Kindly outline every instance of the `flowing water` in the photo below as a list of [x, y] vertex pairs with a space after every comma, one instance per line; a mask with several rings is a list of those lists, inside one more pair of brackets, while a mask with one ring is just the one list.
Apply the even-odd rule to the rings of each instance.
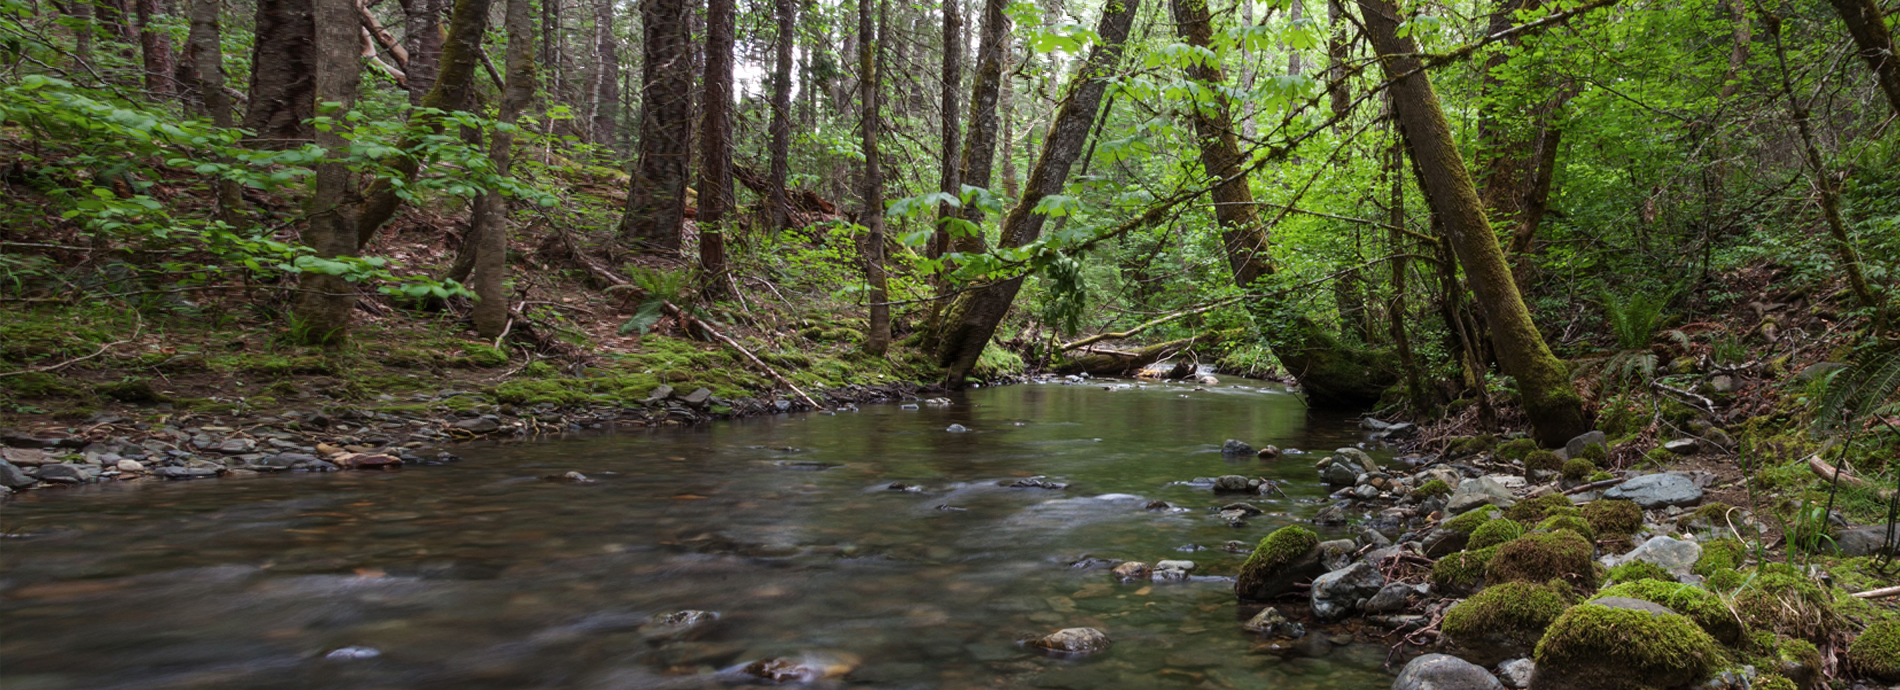
[[[736, 681], [735, 666], [780, 656], [850, 673], [816, 681], [818, 685], [891, 688], [1366, 688], [1389, 685], [1381, 640], [1315, 632], [1288, 654], [1239, 629], [1254, 609], [1236, 606], [1229, 579], [1245, 556], [1220, 548], [1232, 539], [1248, 543], [1317, 510], [1325, 494], [1306, 454], [1271, 462], [1223, 458], [1217, 448], [1227, 438], [1321, 451], [1360, 440], [1349, 420], [1309, 414], [1297, 397], [1267, 386], [1096, 383], [975, 389], [940, 407], [872, 406], [834, 414], [783, 415], [688, 428], [461, 447], [464, 463], [389, 473], [296, 474], [204, 482], [131, 483], [29, 493], [0, 508], [0, 683], [9, 690], [143, 688], [719, 688]], [[1214, 510], [1237, 499], [1179, 481], [1233, 473], [1280, 479], [1287, 497], [1250, 497], [1266, 513], [1231, 527]], [[1099, 627], [1115, 640], [1110, 651], [1080, 659], [1051, 659], [1025, 650], [1016, 640], [1078, 625]], [[1116, 584], [1105, 569], [1071, 565], [1083, 558], [1195, 561], [1197, 577], [1187, 582]], [[720, 619], [682, 635], [665, 635], [648, 620], [683, 608], [718, 612]], [[1035, 474], [1070, 486], [1058, 490], [998, 485]], [[583, 484], [540, 480], [569, 470], [597, 480]], [[1181, 509], [1145, 510], [1157, 498]]]

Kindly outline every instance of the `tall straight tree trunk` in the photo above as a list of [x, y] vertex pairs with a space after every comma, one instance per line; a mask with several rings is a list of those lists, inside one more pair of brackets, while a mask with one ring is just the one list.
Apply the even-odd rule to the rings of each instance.
[[[1061, 101], [1019, 202], [1011, 210], [1003, 222], [1002, 246], [1018, 248], [1038, 239], [1047, 217], [1035, 209], [1044, 198], [1062, 193], [1071, 167], [1084, 148], [1110, 78], [1120, 61], [1135, 17], [1139, 11], [1139, 0], [1125, 0], [1106, 4], [1096, 32], [1100, 39], [1076, 73], [1066, 97]], [[938, 348], [937, 361], [946, 368], [946, 384], [961, 387], [1019, 291], [1023, 280], [1021, 276], [963, 294], [944, 316], [946, 328]]]
[[684, 0], [642, 0], [641, 8], [645, 37], [643, 48], [641, 133], [638, 158], [619, 232], [622, 239], [658, 251], [674, 252], [680, 250], [690, 160], [693, 117], [692, 73], [693, 53], [690, 26], [692, 4]]
[[1389, 249], [1396, 257], [1392, 260], [1390, 277], [1391, 295], [1387, 313], [1388, 331], [1400, 360], [1407, 387], [1407, 397], [1413, 410], [1422, 411], [1428, 409], [1429, 402], [1424, 391], [1423, 377], [1413, 353], [1405, 324], [1408, 320], [1406, 295], [1409, 261], [1403, 248], [1407, 237], [1402, 231], [1405, 223], [1404, 176], [1404, 155], [1402, 143], [1395, 138], [1387, 154], [1389, 161], [1385, 168], [1389, 192], [1387, 208], [1388, 238]]
[[885, 260], [885, 232], [882, 173], [879, 147], [880, 113], [882, 102], [883, 53], [886, 34], [885, 22], [887, 10], [886, 0], [876, 0], [875, 14], [872, 0], [858, 0], [858, 44], [861, 152], [864, 158], [861, 193], [863, 205], [859, 219], [865, 227], [864, 254], [868, 287], [869, 325], [864, 346], [866, 354], [882, 357], [888, 349], [891, 338], [891, 329]]
[[1397, 80], [1389, 89], [1406, 144], [1420, 170], [1425, 196], [1464, 269], [1486, 320], [1502, 371], [1517, 379], [1534, 438], [1545, 447], [1559, 445], [1590, 428], [1581, 399], [1576, 393], [1566, 366], [1549, 351], [1516, 287], [1428, 76], [1422, 70], [1415, 41], [1397, 34], [1401, 18], [1389, 0], [1358, 0], [1365, 28], [1388, 78]]
[[445, 0], [403, 0], [404, 30], [403, 45], [410, 58], [407, 73], [407, 89], [410, 105], [420, 105], [437, 80], [443, 48], [443, 40], [440, 22]]
[[734, 209], [732, 174], [732, 100], [736, 13], [733, 0], [710, 0], [707, 13], [706, 53], [700, 137], [702, 155], [699, 176], [697, 225], [699, 229], [701, 267], [705, 281], [705, 293], [711, 300], [729, 296], [725, 239], [727, 217]]
[[[979, 31], [979, 45], [975, 65], [967, 132], [960, 153], [959, 173], [960, 183], [987, 189], [992, 183], [992, 173], [998, 142], [999, 99], [1004, 88], [1003, 66], [1009, 33], [1009, 21], [1004, 11], [1008, 0], [984, 0]], [[985, 241], [980, 231], [952, 239], [952, 250], [960, 252], [983, 252]], [[962, 214], [964, 219], [980, 226], [985, 214], [976, 204], [965, 205]]]
[[[960, 0], [942, 0], [942, 30], [941, 93], [940, 168], [939, 191], [957, 197], [961, 192], [960, 147], [960, 105], [961, 77], [964, 48]], [[938, 258], [949, 251], [951, 238], [947, 221], [957, 216], [957, 209], [946, 202], [939, 209], [938, 228], [928, 253], [929, 258]]]
[[[1327, 85], [1331, 112], [1338, 117], [1350, 109], [1351, 93], [1346, 82], [1350, 57], [1350, 35], [1343, 20], [1344, 9], [1342, 0], [1327, 0], [1329, 25]], [[1345, 127], [1343, 120], [1339, 126]]]
[[74, 38], [73, 57], [77, 64], [87, 66], [92, 64], [92, 47], [94, 35], [97, 29], [94, 23], [95, 9], [93, 0], [78, 0], [70, 4], [70, 15], [73, 19], [72, 31]]
[[312, 140], [315, 131], [307, 122], [316, 115], [314, 94], [316, 65], [315, 36], [316, 28], [313, 13], [313, 0], [257, 0], [254, 21], [254, 40], [248, 106], [240, 126], [255, 133], [271, 147], [290, 148]]
[[[447, 39], [442, 52], [437, 80], [421, 103], [422, 108], [445, 110], [466, 110], [469, 106], [475, 70], [481, 61], [481, 41], [488, 25], [491, 0], [455, 0]], [[374, 235], [396, 212], [401, 204], [394, 185], [384, 180], [377, 180], [365, 191], [356, 220], [359, 247], [367, 245]], [[421, 144], [424, 137], [441, 130], [440, 124], [432, 116], [413, 119], [399, 146], [405, 150], [412, 150]], [[397, 157], [391, 166], [404, 181], [413, 179], [419, 170], [419, 162], [410, 156]]]
[[[797, 9], [796, 0], [774, 0], [776, 25], [774, 69], [772, 75], [771, 113], [769, 123], [769, 156], [768, 201], [769, 227], [774, 231], [790, 227], [790, 202], [786, 188], [789, 175], [789, 153], [791, 134], [791, 113], [793, 53], [797, 36], [796, 15]], [[809, 80], [802, 82], [806, 90], [810, 90]]]
[[[470, 281], [478, 299], [471, 315], [477, 333], [484, 338], [498, 338], [506, 329], [510, 311], [505, 291], [507, 242], [507, 201], [498, 190], [491, 189], [484, 192], [476, 202], [477, 214], [482, 217], [479, 236], [471, 239], [477, 248]], [[503, 23], [507, 38], [506, 61], [506, 82], [501, 91], [497, 120], [512, 126], [535, 97], [536, 71], [531, 0], [506, 0]], [[489, 155], [498, 176], [510, 175], [514, 137], [513, 129], [497, 128], [491, 134]]]
[[[357, 23], [354, 0], [312, 0], [311, 15], [314, 25], [314, 72], [311, 82], [316, 101], [341, 104], [340, 110], [331, 114], [339, 121], [354, 107], [360, 75], [360, 30]], [[314, 249], [317, 258], [330, 258], [354, 255], [357, 250], [353, 208], [348, 202], [354, 190], [354, 175], [343, 161], [346, 141], [340, 128], [316, 132], [315, 143], [327, 151], [325, 160], [317, 165], [303, 243]], [[304, 343], [334, 345], [346, 339], [356, 296], [354, 286], [340, 277], [317, 272], [300, 273], [301, 298], [294, 312], [293, 334]]]
[[[1249, 290], [1257, 280], [1274, 272], [1268, 237], [1250, 189], [1234, 129], [1223, 71], [1218, 64], [1190, 64], [1186, 74], [1216, 96], [1212, 105], [1188, 107], [1199, 144], [1203, 170], [1214, 183], [1211, 194], [1214, 215], [1221, 228], [1223, 249], [1236, 287]], [[1261, 329], [1261, 335], [1289, 373], [1296, 377], [1310, 400], [1321, 407], [1355, 406], [1374, 402], [1393, 379], [1389, 369], [1375, 354], [1346, 348], [1320, 333], [1312, 320], [1298, 317], [1290, 327], [1277, 324]], [[1197, 48], [1211, 48], [1214, 35], [1206, 0], [1171, 0], [1170, 7], [1176, 28], [1186, 43]], [[1283, 310], [1279, 305], [1256, 303], [1251, 307], [1265, 321]]]
[[[1300, 50], [1288, 44], [1283, 44], [1288, 54], [1288, 75], [1299, 76], [1304, 73], [1304, 64]], [[1304, 0], [1291, 0], [1289, 18], [1291, 24], [1297, 24], [1304, 19]]]
[[611, 148], [616, 146], [617, 123], [619, 118], [619, 44], [614, 32], [614, 0], [596, 0], [595, 7], [596, 32], [595, 39], [596, 62], [590, 96], [593, 109], [592, 126], [593, 142]]
[[139, 35], [144, 71], [144, 85], [147, 95], [157, 101], [169, 100], [176, 95], [174, 76], [177, 69], [175, 56], [170, 38], [158, 25], [165, 17], [165, 6], [158, 0], [134, 0], [139, 22]]
[[[1006, 76], [1003, 82], [998, 106], [1001, 119], [1001, 136], [999, 143], [1001, 184], [1004, 191], [1003, 197], [1009, 202], [1018, 199], [1019, 189], [1013, 149], [1016, 142], [1014, 96], [1014, 91]], [[1014, 38], [1008, 38], [1003, 45], [1003, 59], [1007, 62], [1010, 58], [1010, 42]]]
[[1879, 85], [1896, 115], [1900, 115], [1900, 54], [1896, 54], [1896, 46], [1885, 20], [1882, 9], [1876, 0], [1829, 0], [1831, 4], [1844, 21], [1855, 43], [1858, 53], [1874, 72]]
[[[191, 0], [189, 15], [191, 21], [184, 61], [192, 90], [203, 113], [218, 127], [228, 128], [234, 125], [230, 100], [225, 91], [225, 76], [222, 64], [220, 14], [221, 0]], [[242, 202], [238, 182], [220, 178], [215, 184], [220, 219], [235, 225]], [[80, 0], [77, 4], [88, 4], [90, 0]]]

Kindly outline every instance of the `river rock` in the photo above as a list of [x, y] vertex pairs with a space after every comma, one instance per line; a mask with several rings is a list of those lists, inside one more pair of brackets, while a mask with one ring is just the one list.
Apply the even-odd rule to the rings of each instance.
[[1139, 581], [1146, 581], [1152, 578], [1153, 572], [1147, 563], [1136, 561], [1127, 561], [1117, 565], [1111, 570], [1111, 574], [1120, 582], [1125, 583]]
[[670, 385], [660, 384], [651, 391], [645, 401], [645, 403], [650, 404], [662, 402], [670, 398], [674, 395], [674, 390]]
[[229, 455], [240, 455], [256, 452], [258, 444], [256, 440], [241, 438], [227, 439], [212, 446], [209, 450]]
[[1163, 560], [1156, 563], [1153, 572], [1153, 579], [1157, 581], [1185, 581], [1197, 566], [1193, 561], [1179, 560]]
[[681, 398], [681, 401], [693, 407], [702, 407], [707, 405], [710, 401], [713, 395], [712, 391], [703, 387], [694, 390]]
[[333, 650], [325, 654], [325, 658], [329, 660], [344, 661], [357, 660], [375, 658], [381, 656], [382, 652], [376, 648], [359, 646], [350, 646]]
[[1273, 607], [1266, 607], [1242, 625], [1244, 630], [1276, 637], [1298, 638], [1305, 634], [1303, 626], [1298, 623], [1290, 621], [1277, 609]]
[[713, 626], [721, 617], [719, 613], [710, 611], [688, 609], [668, 613], [655, 615], [637, 629], [642, 638], [652, 641], [687, 639], [700, 635]]
[[1375, 472], [1379, 470], [1378, 466], [1366, 452], [1357, 448], [1349, 447], [1342, 447], [1335, 450], [1336, 456], [1350, 461], [1357, 466], [1361, 472]]
[[1252, 446], [1244, 442], [1234, 439], [1227, 439], [1223, 444], [1221, 450], [1223, 456], [1232, 457], [1241, 457], [1249, 455], [1253, 455], [1256, 451]]
[[1322, 470], [1321, 477], [1325, 483], [1336, 486], [1351, 486], [1356, 483], [1360, 472], [1346, 463], [1342, 462], [1334, 462]]
[[385, 469], [400, 469], [403, 464], [402, 460], [396, 457], [384, 454], [358, 453], [347, 453], [332, 459], [331, 461], [344, 468], [358, 470]]
[[77, 465], [60, 463], [41, 466], [39, 470], [39, 480], [50, 483], [75, 484], [85, 482], [89, 477], [85, 469]]
[[153, 475], [169, 480], [187, 480], [217, 477], [218, 473], [216, 469], [204, 467], [159, 467], [152, 471]]
[[1698, 443], [1695, 439], [1685, 438], [1681, 438], [1665, 442], [1662, 446], [1664, 450], [1677, 455], [1691, 455], [1697, 452], [1698, 448]]
[[1491, 476], [1462, 480], [1447, 502], [1446, 511], [1451, 514], [1458, 514], [1481, 505], [1489, 504], [1502, 508], [1508, 508], [1514, 505], [1515, 501], [1509, 488]]
[[1592, 430], [1572, 438], [1565, 444], [1565, 456], [1569, 458], [1576, 458], [1581, 456], [1586, 446], [1593, 445], [1603, 446], [1604, 450], [1608, 451], [1607, 436], [1601, 431]]
[[1848, 364], [1837, 362], [1819, 362], [1803, 368], [1796, 376], [1797, 381], [1806, 382], [1825, 377], [1829, 374], [1842, 369], [1847, 368]]
[[10, 489], [21, 489], [33, 486], [38, 481], [27, 474], [17, 466], [4, 460], [0, 460], [0, 486], [4, 486]]
[[44, 451], [34, 448], [0, 448], [0, 459], [15, 465], [23, 467], [35, 467], [55, 463], [53, 459], [49, 458]]
[[1213, 490], [1217, 492], [1236, 493], [1256, 493], [1257, 489], [1251, 482], [1250, 478], [1240, 475], [1224, 475], [1214, 479]]
[[1416, 658], [1406, 664], [1392, 686], [1392, 690], [1502, 690], [1502, 684], [1482, 667], [1445, 654], [1428, 654]]
[[1316, 525], [1330, 526], [1335, 525], [1345, 525], [1349, 520], [1349, 516], [1342, 504], [1336, 503], [1322, 507], [1310, 520]]
[[1316, 616], [1323, 620], [1337, 620], [1356, 609], [1361, 601], [1378, 594], [1385, 584], [1385, 578], [1375, 566], [1362, 561], [1345, 568], [1328, 572], [1313, 581], [1311, 591], [1311, 606]]
[[[501, 426], [499, 420], [491, 416], [484, 416], [459, 421], [453, 424], [453, 428], [473, 434], [486, 434], [498, 431]], [[323, 449], [319, 445], [319, 450]]]
[[1606, 558], [1607, 565], [1612, 566], [1635, 562], [1645, 562], [1654, 564], [1680, 579], [1690, 574], [1690, 569], [1699, 558], [1702, 552], [1701, 546], [1695, 542], [1676, 539], [1661, 535], [1653, 537], [1623, 556]]
[[1879, 554], [1886, 546], [1885, 542], [1888, 525], [1870, 525], [1841, 530], [1834, 539], [1834, 546], [1842, 554], [1849, 557], [1870, 556]]
[[129, 459], [120, 459], [113, 465], [118, 471], [131, 473], [142, 472], [146, 469], [143, 464], [137, 461]]
[[1674, 473], [1659, 473], [1635, 477], [1611, 488], [1603, 494], [1603, 498], [1630, 500], [1647, 509], [1655, 509], [1670, 506], [1690, 506], [1699, 502], [1703, 493], [1689, 477]]
[[1528, 688], [1535, 671], [1535, 663], [1529, 658], [1520, 658], [1505, 661], [1498, 665], [1498, 677], [1506, 687], [1517, 689]]
[[1355, 541], [1348, 539], [1338, 539], [1321, 542], [1319, 546], [1321, 560], [1328, 571], [1343, 569], [1352, 564], [1355, 559], [1358, 546]]
[[1469, 542], [1469, 534], [1443, 527], [1437, 527], [1426, 533], [1421, 540], [1422, 552], [1429, 558], [1438, 559], [1464, 549]]
[[1268, 445], [1259, 449], [1256, 453], [1256, 457], [1263, 460], [1272, 460], [1281, 457], [1282, 453], [1281, 449], [1272, 445]]
[[742, 668], [742, 674], [776, 684], [809, 684], [819, 680], [840, 678], [854, 670], [861, 664], [861, 660], [853, 654], [819, 652], [804, 654], [797, 658], [777, 657], [753, 661]]
[[1369, 598], [1362, 608], [1366, 613], [1388, 613], [1405, 609], [1407, 605], [1409, 596], [1417, 591], [1413, 585], [1397, 582], [1384, 585], [1376, 594]]
[[1026, 645], [1049, 653], [1067, 656], [1078, 656], [1096, 653], [1107, 649], [1112, 645], [1112, 641], [1104, 632], [1094, 628], [1081, 627], [1062, 629], [1047, 635], [1026, 641]]
[[951, 433], [964, 433], [969, 431], [969, 429], [963, 425], [953, 423], [946, 428], [945, 431]]

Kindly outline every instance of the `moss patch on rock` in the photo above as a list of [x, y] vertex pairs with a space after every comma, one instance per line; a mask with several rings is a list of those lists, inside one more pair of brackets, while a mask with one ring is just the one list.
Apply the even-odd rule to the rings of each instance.
[[1534, 524], [1548, 517], [1558, 514], [1572, 514], [1578, 512], [1567, 497], [1561, 494], [1551, 493], [1518, 502], [1505, 512], [1505, 517], [1527, 524]]
[[1574, 458], [1564, 462], [1560, 469], [1561, 476], [1564, 480], [1574, 482], [1581, 482], [1597, 471], [1597, 466], [1588, 460], [1580, 458]]
[[1290, 525], [1277, 530], [1262, 539], [1241, 567], [1235, 586], [1236, 594], [1245, 599], [1263, 600], [1279, 594], [1282, 589], [1307, 573], [1294, 571], [1324, 570], [1312, 556], [1320, 541], [1317, 534], [1310, 530], [1296, 525]]
[[1745, 631], [1741, 622], [1716, 595], [1696, 586], [1653, 579], [1639, 579], [1605, 588], [1592, 598], [1624, 597], [1644, 600], [1660, 604], [1688, 617], [1719, 641], [1732, 645], [1741, 642]]
[[1510, 461], [1522, 461], [1531, 453], [1540, 449], [1533, 439], [1523, 438], [1507, 441], [1497, 446], [1494, 455], [1500, 459]]
[[1522, 655], [1532, 649], [1548, 627], [1574, 600], [1574, 592], [1565, 582], [1555, 581], [1543, 584], [1520, 582], [1505, 583], [1490, 587], [1451, 608], [1445, 615], [1440, 629], [1461, 649], [1459, 657], [1486, 666], [1492, 666], [1506, 659]]
[[1781, 564], [1769, 564], [1757, 569], [1731, 597], [1730, 605], [1750, 628], [1770, 631], [1787, 636], [1814, 641], [1823, 641], [1841, 624], [1840, 615], [1835, 611], [1830, 593], [1791, 567]]
[[1546, 471], [1555, 472], [1560, 471], [1564, 460], [1552, 451], [1539, 449], [1528, 453], [1523, 460], [1526, 472], [1539, 471]]
[[1495, 435], [1484, 434], [1470, 437], [1458, 437], [1451, 440], [1447, 448], [1448, 453], [1455, 455], [1469, 455], [1491, 450], [1498, 444]]
[[1641, 507], [1631, 501], [1615, 499], [1601, 499], [1582, 506], [1582, 515], [1599, 535], [1629, 535], [1641, 530], [1643, 523], [1643, 513]]
[[1674, 582], [1675, 578], [1658, 565], [1644, 561], [1633, 561], [1610, 568], [1607, 577], [1607, 581], [1613, 583], [1623, 583], [1646, 579], [1664, 582]]
[[1596, 590], [1598, 579], [1593, 556], [1594, 548], [1590, 542], [1569, 530], [1550, 533], [1530, 533], [1496, 547], [1497, 551], [1486, 566], [1485, 575], [1486, 581], [1493, 584], [1516, 581], [1543, 582], [1560, 579], [1584, 590]]
[[1412, 490], [1410, 496], [1421, 499], [1437, 496], [1445, 496], [1453, 493], [1453, 488], [1443, 480], [1433, 479]]
[[1866, 628], [1848, 647], [1847, 658], [1858, 673], [1888, 682], [1900, 681], [1900, 622], [1888, 620], [1876, 622]]
[[1507, 518], [1499, 518], [1485, 522], [1472, 533], [1466, 549], [1474, 550], [1481, 549], [1503, 543], [1515, 539], [1524, 534], [1525, 530], [1521, 523]]
[[1573, 532], [1591, 542], [1595, 542], [1595, 534], [1593, 528], [1584, 519], [1577, 515], [1560, 514], [1549, 517], [1535, 525], [1533, 529], [1540, 532], [1554, 532], [1562, 530]]
[[1485, 523], [1502, 515], [1499, 511], [1490, 506], [1480, 506], [1457, 516], [1445, 522], [1442, 526], [1448, 529], [1464, 534], [1469, 535]]
[[1592, 689], [1597, 690], [1636, 690], [1640, 688], [1669, 688], [1690, 684], [1707, 674], [1723, 657], [1715, 640], [1687, 617], [1585, 603], [1570, 608], [1553, 622], [1533, 653], [1537, 670], [1534, 686], [1546, 690]]
[[1483, 583], [1486, 568], [1496, 551], [1496, 546], [1482, 549], [1462, 551], [1440, 559], [1434, 564], [1430, 578], [1434, 590], [1450, 593], [1469, 592]]
[[1708, 578], [1719, 570], [1726, 569], [1736, 570], [1741, 567], [1747, 552], [1745, 544], [1738, 539], [1730, 538], [1721, 538], [1702, 543], [1702, 552], [1692, 569], [1695, 574]]

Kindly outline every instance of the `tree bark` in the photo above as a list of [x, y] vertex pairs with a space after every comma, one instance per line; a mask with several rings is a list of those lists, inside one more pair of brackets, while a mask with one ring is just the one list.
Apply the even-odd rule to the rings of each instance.
[[[942, 0], [942, 14], [941, 109], [940, 149], [939, 164], [940, 168], [939, 191], [954, 197], [960, 196], [962, 180], [960, 166], [960, 107], [961, 75], [964, 49], [960, 0]], [[958, 216], [958, 208], [946, 203], [939, 208], [937, 232], [927, 254], [935, 260], [950, 250], [951, 236], [947, 221]]]
[[655, 251], [676, 252], [681, 248], [693, 122], [691, 19], [692, 5], [685, 0], [642, 0], [641, 10], [645, 34], [642, 71], [642, 107], [640, 148], [626, 208], [618, 230], [622, 239]]
[[868, 287], [869, 321], [864, 350], [869, 355], [882, 357], [888, 349], [891, 337], [890, 314], [885, 259], [885, 232], [882, 173], [878, 138], [881, 125], [883, 50], [887, 34], [885, 23], [887, 4], [885, 0], [877, 0], [875, 13], [872, 6], [873, 0], [858, 0], [858, 43], [861, 152], [864, 158], [862, 178], [860, 223], [866, 228], [863, 246]]
[[[290, 148], [312, 140], [314, 129], [307, 123], [315, 114], [315, 21], [313, 15], [313, 0], [257, 0], [248, 108], [241, 122], [242, 127], [255, 133], [271, 148]], [[352, 13], [350, 25], [354, 29], [355, 21]]]
[[[203, 113], [218, 127], [228, 128], [234, 125], [230, 99], [225, 90], [225, 76], [222, 65], [220, 14], [221, 0], [192, 0], [189, 12], [191, 22], [183, 68], [188, 77], [187, 83], [194, 96], [190, 101], [196, 103]], [[238, 182], [220, 178], [215, 184], [220, 219], [235, 225], [242, 202]], [[80, 0], [77, 4], [89, 4], [89, 0]]]
[[[342, 104], [340, 110], [329, 114], [340, 122], [355, 104], [361, 67], [358, 61], [360, 36], [353, 0], [312, 0], [310, 16], [313, 22], [314, 72], [312, 76], [312, 93], [318, 102]], [[346, 143], [341, 127], [315, 133], [315, 143], [327, 150], [325, 160], [316, 166], [304, 243], [314, 249], [316, 257], [329, 258], [354, 255], [357, 249], [353, 210], [348, 201], [354, 190], [354, 175], [343, 161]], [[307, 344], [335, 345], [346, 339], [356, 296], [354, 286], [340, 277], [318, 272], [300, 273], [301, 298], [294, 314], [293, 335]]]
[[[1330, 27], [1327, 46], [1328, 58], [1327, 83], [1330, 109], [1335, 116], [1342, 116], [1351, 108], [1351, 92], [1346, 82], [1350, 57], [1350, 35], [1343, 20], [1344, 10], [1342, 0], [1328, 0], [1328, 16]], [[1342, 117], [1338, 127], [1348, 127]]]
[[74, 42], [73, 59], [79, 65], [90, 67], [92, 63], [92, 42], [97, 28], [94, 22], [95, 11], [94, 0], [78, 0], [70, 4], [70, 15], [73, 19], [72, 31]]
[[[1123, 0], [1105, 5], [1096, 33], [1101, 40], [1091, 49], [1054, 116], [1051, 127], [1020, 199], [1003, 221], [1002, 245], [1016, 248], [1037, 240], [1047, 217], [1036, 208], [1044, 198], [1062, 192], [1071, 166], [1082, 152], [1110, 78], [1119, 64], [1140, 0]], [[961, 387], [1019, 291], [1023, 280], [1021, 276], [963, 294], [945, 315], [946, 329], [938, 348], [937, 361], [946, 368], [946, 384]]]
[[616, 149], [619, 113], [619, 83], [617, 77], [620, 71], [618, 41], [613, 31], [615, 3], [611, 0], [595, 0], [595, 38], [596, 62], [591, 97], [594, 111], [591, 124], [594, 143]]
[[[772, 75], [771, 111], [769, 125], [768, 212], [773, 231], [790, 228], [790, 202], [786, 188], [789, 175], [789, 157], [792, 110], [791, 104], [793, 56], [797, 35], [796, 15], [797, 7], [795, 0], [775, 0], [776, 32], [774, 69]], [[810, 91], [809, 79], [801, 82]]]
[[1896, 47], [1880, 6], [1875, 0], [1829, 0], [1845, 24], [1857, 47], [1857, 52], [1875, 74], [1877, 82], [1896, 115], [1900, 115], [1900, 54], [1896, 54]]
[[1388, 78], [1396, 80], [1390, 87], [1393, 103], [1409, 151], [1421, 171], [1424, 192], [1434, 215], [1441, 220], [1448, 239], [1465, 271], [1487, 322], [1501, 369], [1517, 380], [1533, 437], [1545, 447], [1559, 445], [1588, 429], [1589, 423], [1564, 363], [1551, 354], [1520, 296], [1428, 77], [1422, 70], [1415, 41], [1397, 34], [1401, 18], [1389, 0], [1358, 0], [1367, 32]]
[[409, 57], [407, 89], [410, 105], [420, 105], [437, 80], [443, 48], [443, 41], [440, 20], [445, 0], [403, 0], [404, 30], [403, 45]]
[[727, 216], [734, 208], [732, 160], [732, 120], [731, 116], [736, 15], [733, 0], [710, 0], [707, 13], [706, 53], [700, 137], [702, 155], [699, 176], [697, 225], [699, 229], [701, 268], [705, 282], [704, 291], [710, 301], [729, 296], [724, 235], [727, 228]]
[[136, 0], [135, 6], [139, 22], [139, 38], [144, 70], [144, 85], [147, 95], [153, 99], [162, 102], [173, 98], [176, 94], [174, 76], [177, 69], [176, 59], [170, 38], [157, 25], [166, 14], [166, 7], [157, 0]]
[[[984, 0], [979, 32], [979, 41], [968, 121], [969, 125], [960, 153], [959, 173], [960, 183], [987, 189], [991, 186], [998, 139], [999, 100], [1004, 87], [1003, 66], [1009, 33], [1009, 21], [1004, 11], [1008, 0]], [[985, 244], [982, 233], [973, 233], [952, 239], [952, 250], [959, 252], [982, 252]], [[961, 215], [963, 219], [980, 226], [984, 219], [984, 213], [976, 204], [964, 206]]]
[[[505, 291], [507, 242], [507, 201], [498, 190], [489, 189], [477, 199], [477, 213], [483, 217], [479, 236], [473, 239], [477, 249], [471, 275], [471, 286], [478, 298], [471, 315], [477, 332], [482, 338], [498, 338], [506, 330], [510, 311]], [[501, 93], [497, 118], [503, 124], [514, 125], [534, 98], [537, 78], [531, 0], [507, 0], [503, 22], [507, 37], [506, 81]], [[504, 177], [510, 174], [514, 133], [512, 129], [498, 128], [491, 134], [489, 154], [497, 176]]]

